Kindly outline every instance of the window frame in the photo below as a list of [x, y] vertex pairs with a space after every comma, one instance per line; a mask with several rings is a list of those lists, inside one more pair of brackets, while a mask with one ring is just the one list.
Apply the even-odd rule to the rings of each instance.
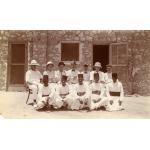
[[[109, 56], [110, 64], [112, 64], [112, 66], [122, 66], [126, 67], [128, 64], [128, 43], [126, 42], [119, 42], [115, 43], [111, 43], [110, 46]], [[127, 63], [125, 64], [119, 64], [118, 61], [118, 52], [117, 55], [117, 64], [113, 64], [112, 61], [112, 56], [113, 58], [112, 53], [112, 46], [115, 45], [120, 45], [123, 44], [126, 46], [126, 51]]]
[[[75, 62], [80, 63], [82, 59], [82, 45], [80, 41], [61, 41], [60, 44], [60, 48], [59, 46], [60, 50], [60, 61], [62, 61], [62, 58], [61, 60], [62, 56], [62, 47], [61, 47], [63, 43], [68, 44], [66, 43], [71, 44], [74, 43], [72, 44], [76, 43], [79, 44], [79, 60]], [[69, 64], [73, 61], [71, 60], [67, 61], [63, 61], [65, 64]]]

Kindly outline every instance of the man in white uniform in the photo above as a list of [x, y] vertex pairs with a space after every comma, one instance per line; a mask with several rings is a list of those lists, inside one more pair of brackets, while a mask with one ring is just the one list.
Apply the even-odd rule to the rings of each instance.
[[96, 62], [94, 66], [95, 70], [90, 72], [90, 78], [91, 84], [94, 80], [93, 76], [94, 78], [93, 74], [95, 73], [98, 73], [99, 75], [99, 81], [103, 84], [105, 84], [105, 76], [103, 72], [99, 70], [102, 68], [102, 67], [100, 62]]
[[113, 82], [112, 82], [108, 84], [107, 83], [106, 90], [106, 91], [108, 98], [109, 101], [107, 110], [110, 111], [121, 110], [123, 109], [122, 104], [123, 99], [124, 97], [124, 93], [122, 83], [118, 80], [118, 76], [117, 73], [112, 73], [112, 76]]
[[73, 110], [77, 110], [85, 108], [89, 108], [90, 91], [88, 86], [83, 81], [83, 74], [78, 74], [78, 82], [75, 86], [74, 90], [73, 91], [73, 102], [71, 106], [72, 111]]
[[46, 73], [48, 74], [50, 86], [55, 87], [56, 85], [56, 77], [54, 69], [54, 65], [53, 62], [49, 61], [48, 63], [47, 61], [46, 68], [46, 72], [45, 70], [43, 74]]
[[108, 64], [109, 65], [106, 65], [107, 72], [105, 74], [105, 83], [107, 84], [111, 82], [112, 82], [112, 65]]
[[84, 64], [84, 68], [83, 73], [84, 82], [87, 83], [88, 86], [90, 82], [90, 72], [88, 66], [88, 64]]
[[42, 80], [42, 76], [40, 72], [37, 70], [37, 66], [39, 66], [39, 65], [36, 60], [32, 60], [30, 65], [31, 69], [26, 72], [25, 78], [27, 85], [28, 86], [31, 91], [32, 89], [32, 97], [33, 103], [36, 103], [37, 95], [39, 87], [41, 86], [40, 81]]
[[57, 83], [61, 83], [62, 74], [63, 75], [67, 75], [67, 73], [64, 68], [65, 68], [65, 66], [64, 62], [59, 62], [58, 66], [58, 70], [56, 72], [55, 70], [55, 75]]
[[54, 105], [55, 108], [61, 108], [63, 106], [68, 108], [71, 104], [71, 100], [72, 96], [71, 95], [71, 91], [70, 86], [66, 83], [67, 81], [67, 76], [63, 75], [62, 74], [61, 83], [56, 86], [55, 100]]
[[104, 97], [104, 88], [103, 83], [102, 85], [99, 81], [99, 75], [98, 73], [94, 73], [94, 82], [90, 85], [91, 95], [90, 104], [90, 108], [88, 109], [92, 110], [100, 108], [101, 106], [105, 106], [103, 107], [107, 106], [108, 98], [106, 97]]
[[37, 101], [37, 104], [34, 105], [34, 107], [36, 110], [40, 110], [47, 106], [52, 106], [54, 102], [54, 97], [55, 91], [54, 87], [50, 86], [49, 82], [49, 78], [47, 73], [45, 72], [43, 75], [43, 84], [39, 89]]
[[71, 62], [71, 67], [72, 67], [69, 71], [68, 69], [67, 75], [68, 77], [68, 81], [71, 86], [75, 86], [73, 85], [77, 84], [78, 80], [78, 75], [79, 71], [77, 69], [77, 65], [75, 61], [72, 63]]

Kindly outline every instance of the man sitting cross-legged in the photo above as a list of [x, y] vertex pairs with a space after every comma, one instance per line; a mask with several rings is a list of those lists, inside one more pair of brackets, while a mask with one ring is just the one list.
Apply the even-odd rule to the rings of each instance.
[[71, 105], [71, 109], [73, 110], [77, 110], [85, 108], [89, 108], [89, 105], [90, 93], [88, 85], [83, 82], [83, 74], [78, 74], [78, 83], [74, 86], [76, 87], [72, 90], [73, 92], [73, 98], [72, 96], [73, 100]]
[[92, 78], [94, 78], [94, 82], [90, 85], [91, 95], [90, 104], [89, 109], [92, 110], [100, 108], [101, 106], [105, 106], [103, 107], [107, 106], [108, 98], [106, 97], [104, 97], [104, 89], [105, 91], [103, 84], [102, 85], [99, 81], [99, 75], [98, 73], [94, 73], [94, 77]]
[[68, 108], [70, 107], [72, 101], [71, 100], [72, 96], [71, 93], [71, 89], [68, 83], [66, 83], [67, 81], [67, 77], [66, 75], [62, 75], [61, 79], [61, 83], [60, 83], [56, 86], [56, 90], [55, 97], [54, 106], [56, 109], [59, 108], [63, 107]]
[[124, 95], [123, 87], [121, 82], [118, 80], [118, 76], [117, 73], [112, 73], [112, 78], [113, 82], [112, 82], [108, 84], [107, 84], [106, 88], [106, 92], [109, 100], [108, 106], [107, 110], [108, 108], [108, 111], [122, 110], [123, 109], [122, 104], [123, 99]]
[[48, 78], [48, 74], [45, 72], [43, 75], [43, 84], [39, 89], [37, 101], [37, 104], [34, 105], [34, 107], [36, 110], [40, 110], [47, 106], [53, 105], [54, 101], [54, 93], [55, 91], [53, 87], [51, 86], [50, 86]]

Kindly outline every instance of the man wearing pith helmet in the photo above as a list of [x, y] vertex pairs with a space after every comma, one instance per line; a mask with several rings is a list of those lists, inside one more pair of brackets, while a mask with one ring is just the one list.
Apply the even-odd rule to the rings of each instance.
[[93, 79], [94, 75], [92, 74], [97, 73], [99, 74], [99, 81], [104, 84], [105, 82], [105, 76], [103, 72], [101, 70], [102, 67], [100, 62], [95, 62], [94, 67], [95, 70], [91, 71], [90, 76], [90, 81], [93, 82], [94, 81], [94, 77]]
[[31, 88], [32, 92], [32, 97], [33, 103], [36, 103], [37, 95], [39, 87], [41, 86], [40, 81], [42, 80], [42, 76], [40, 72], [38, 71], [37, 66], [39, 66], [39, 65], [36, 60], [32, 60], [30, 64], [28, 65], [30, 65], [30, 69], [26, 72], [25, 79], [27, 84], [30, 90]]

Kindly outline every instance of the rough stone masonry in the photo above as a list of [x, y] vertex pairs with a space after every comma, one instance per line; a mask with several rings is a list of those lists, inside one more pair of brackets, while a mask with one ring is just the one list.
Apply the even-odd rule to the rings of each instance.
[[[140, 30], [141, 31], [135, 30], [129, 31], [121, 30], [123, 31], [116, 30], [118, 31], [112, 30], [77, 30], [35, 30], [37, 31], [31, 30], [1, 30], [0, 33], [0, 90], [6, 90], [7, 88], [8, 63], [9, 47], [9, 43], [14, 42], [21, 42], [23, 41], [27, 43], [28, 55], [27, 61], [30, 62], [32, 58], [35, 59], [41, 64], [40, 71], [42, 71], [45, 69], [44, 66], [46, 62], [50, 60], [54, 62], [56, 69], [58, 63], [61, 59], [61, 54], [60, 43], [64, 41], [72, 42], [77, 41], [80, 45], [80, 50], [79, 52], [81, 57], [80, 62], [82, 64], [85, 62], [92, 65], [93, 63], [93, 43], [99, 43], [103, 44], [106, 43], [110, 45], [116, 43], [127, 43], [127, 62], [125, 66], [117, 66], [113, 65], [113, 71], [118, 72], [120, 77], [120, 79], [123, 83], [125, 90], [125, 94], [131, 94], [135, 93], [143, 95], [150, 95], [150, 31]], [[123, 60], [125, 55], [120, 54], [118, 57]]]

